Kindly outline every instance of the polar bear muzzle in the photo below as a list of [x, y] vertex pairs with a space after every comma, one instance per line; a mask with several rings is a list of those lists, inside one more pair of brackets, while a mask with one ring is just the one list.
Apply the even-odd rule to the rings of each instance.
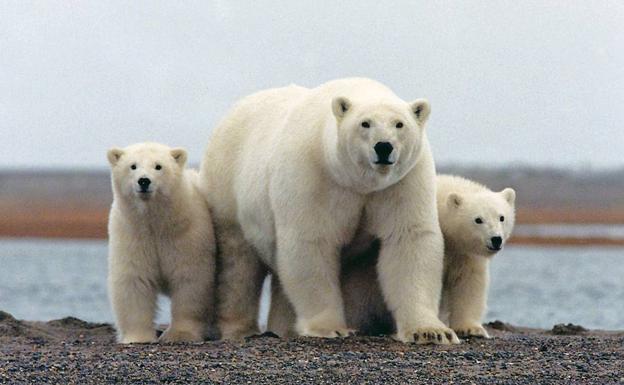
[[391, 156], [394, 150], [393, 145], [389, 142], [377, 142], [374, 147], [375, 152], [377, 156], [377, 160], [374, 164], [391, 165], [395, 163], [394, 157]]
[[501, 250], [502, 248], [503, 238], [500, 236], [494, 236], [490, 238], [490, 242], [487, 246], [488, 250], [492, 252], [497, 252]]
[[140, 188], [140, 192], [142, 193], [146, 193], [149, 192], [149, 187], [151, 183], [151, 181], [149, 178], [143, 177], [138, 179], [138, 182], [137, 182]]

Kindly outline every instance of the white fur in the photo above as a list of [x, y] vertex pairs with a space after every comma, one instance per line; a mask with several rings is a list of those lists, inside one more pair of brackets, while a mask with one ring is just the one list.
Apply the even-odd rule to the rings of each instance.
[[[170, 326], [161, 337], [162, 341], [202, 340], [205, 336], [213, 310], [213, 292], [215, 268], [215, 243], [211, 220], [206, 202], [197, 189], [197, 172], [185, 169], [186, 151], [154, 143], [140, 143], [121, 149], [115, 148], [108, 151], [108, 158], [111, 165], [114, 199], [109, 218], [109, 274], [108, 281], [110, 301], [115, 315], [119, 341], [125, 343], [156, 342], [156, 334], [153, 323], [156, 310], [156, 299], [158, 292], [171, 296], [172, 321]], [[142, 192], [138, 183], [139, 178], [148, 178], [151, 182], [147, 193]]]
[[[312, 89], [294, 86], [263, 91], [242, 99], [215, 129], [207, 147], [200, 172], [200, 183], [213, 212], [220, 259], [218, 322], [223, 338], [238, 338], [255, 332], [258, 297], [266, 266], [277, 276], [289, 304], [294, 306], [297, 333], [307, 336], [333, 337], [348, 334], [340, 286], [340, 249], [349, 244], [359, 231], [383, 240], [377, 271], [385, 300], [397, 322], [396, 339], [412, 342], [416, 334], [421, 342], [449, 343], [458, 339], [437, 317], [443, 266], [443, 243], [435, 205], [435, 170], [424, 127], [429, 113], [429, 104], [421, 99], [408, 104], [378, 82], [367, 79], [353, 78], [333, 81]], [[377, 142], [390, 142], [394, 149], [389, 158], [393, 165], [375, 164], [380, 160], [374, 149]], [[369, 128], [361, 127], [366, 120]]]
[[[481, 324], [486, 307], [489, 278], [488, 265], [491, 256], [498, 252], [492, 249], [492, 236], [501, 236], [503, 245], [511, 234], [515, 220], [514, 210], [515, 194], [514, 189], [508, 188], [500, 192], [493, 192], [484, 186], [460, 177], [440, 175], [437, 179], [437, 202], [440, 222], [445, 242], [444, 275], [440, 317], [460, 336], [489, 336]], [[393, 318], [388, 311], [373, 273], [377, 250], [367, 241], [360, 241], [345, 252], [347, 263], [343, 266], [342, 285], [348, 325], [365, 334], [386, 334], [395, 328]], [[280, 328], [279, 332], [288, 333], [291, 316], [278, 295], [274, 294], [276, 306], [272, 310], [270, 321]], [[475, 218], [480, 218], [483, 223], [477, 224]], [[418, 287], [421, 283], [414, 281], [413, 286]]]
[[[498, 236], [502, 238], [504, 244], [511, 234], [515, 220], [515, 193], [513, 189], [507, 188], [500, 192], [493, 192], [481, 184], [456, 176], [438, 176], [438, 208], [441, 226], [445, 241], [445, 269], [441, 311], [441, 316], [458, 335], [489, 337], [486, 331], [481, 324], [486, 308], [489, 279], [489, 270], [488, 266], [490, 259], [498, 250], [493, 250], [492, 237]], [[478, 217], [482, 223], [476, 223]]]

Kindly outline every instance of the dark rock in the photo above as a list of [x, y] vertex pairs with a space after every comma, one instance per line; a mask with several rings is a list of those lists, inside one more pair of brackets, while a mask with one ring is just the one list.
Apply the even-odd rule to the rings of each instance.
[[4, 322], [5, 320], [14, 321], [15, 321], [15, 319], [10, 313], [0, 310], [0, 322]]
[[104, 323], [94, 323], [88, 322], [71, 316], [67, 317], [61, 319], [49, 321], [48, 324], [55, 327], [69, 328], [92, 329], [104, 327], [110, 327], [110, 324]]
[[4, 311], [0, 311], [0, 336], [4, 336], [15, 337], [23, 335], [23, 326], [21, 321], [17, 320], [10, 314]]
[[499, 320], [496, 320], [485, 324], [485, 327], [496, 330], [513, 332], [516, 331], [516, 328], [512, 326], [512, 325]]
[[260, 334], [256, 334], [245, 338], [246, 340], [260, 338], [280, 338], [278, 335], [270, 331], [268, 331]]
[[577, 335], [582, 334], [588, 331], [587, 329], [579, 325], [575, 325], [571, 323], [566, 324], [556, 324], [551, 331], [552, 334], [557, 335]]

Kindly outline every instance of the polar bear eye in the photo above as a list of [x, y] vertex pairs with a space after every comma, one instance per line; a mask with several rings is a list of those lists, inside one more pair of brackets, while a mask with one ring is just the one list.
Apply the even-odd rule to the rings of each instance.
[[403, 123], [401, 122], [397, 122], [399, 123], [396, 123], [395, 127], [397, 128], [401, 128], [403, 127]]
[[370, 128], [370, 123], [366, 121], [365, 121], [361, 123], [361, 126], [365, 128]]
[[476, 223], [478, 224], [482, 224], [483, 222], [483, 220], [479, 217], [478, 216], [475, 220]]
[[505, 218], [504, 216], [500, 216], [499, 220], [501, 221], [499, 222], [504, 222]]
[[158, 163], [155, 167], [156, 170], [161, 170], [162, 168], [163, 167], [159, 164]]
[[136, 164], [132, 164], [130, 168], [133, 170], [136, 170], [137, 167]]

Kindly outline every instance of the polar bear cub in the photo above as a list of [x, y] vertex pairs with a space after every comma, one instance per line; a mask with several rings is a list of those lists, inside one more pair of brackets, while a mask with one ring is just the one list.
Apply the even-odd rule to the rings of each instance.
[[[512, 232], [515, 220], [514, 208], [515, 204], [515, 192], [511, 187], [495, 193], [481, 184], [456, 176], [440, 175], [437, 178], [437, 204], [440, 224], [444, 238], [445, 248], [443, 281], [440, 312], [440, 318], [447, 324], [461, 337], [476, 336], [488, 338], [488, 333], [480, 324], [486, 308], [489, 274], [488, 264], [492, 256], [500, 251]], [[395, 328], [393, 319], [385, 304], [377, 283], [370, 283], [375, 281], [374, 269], [379, 246], [374, 244], [370, 249], [357, 251], [348, 251], [352, 256], [348, 258], [342, 272], [342, 288], [348, 325], [365, 334], [390, 334]]]
[[515, 191], [510, 187], [497, 193], [480, 184], [457, 176], [441, 175], [437, 177], [437, 192], [440, 223], [445, 241], [445, 253], [442, 300], [440, 315], [460, 337], [477, 336], [489, 338], [488, 332], [480, 325], [486, 309], [489, 278], [489, 262], [491, 257], [500, 251], [512, 232], [515, 220]]
[[196, 188], [197, 176], [196, 171], [184, 169], [188, 154], [182, 148], [172, 148], [156, 143], [138, 143], [122, 149], [113, 147], [108, 152], [114, 198], [109, 217], [109, 296], [116, 319], [118, 338], [121, 343], [144, 343], [156, 341], [156, 332], [153, 324], [156, 311], [156, 302], [159, 292], [171, 297], [171, 326], [160, 336], [160, 341], [203, 341], [213, 310], [213, 293], [215, 266], [215, 242], [212, 224], [207, 204]]

